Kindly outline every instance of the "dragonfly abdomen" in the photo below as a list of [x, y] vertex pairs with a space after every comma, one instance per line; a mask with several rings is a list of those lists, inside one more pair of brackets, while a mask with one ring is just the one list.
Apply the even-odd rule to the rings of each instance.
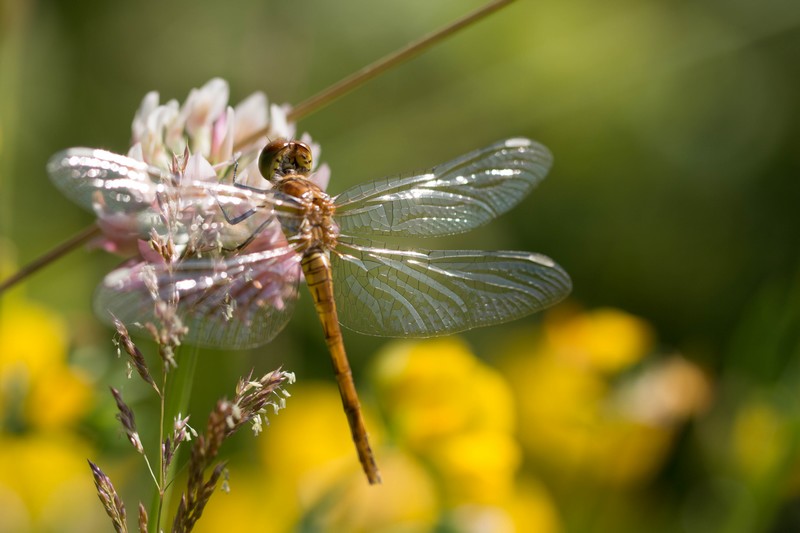
[[370, 445], [350, 367], [345, 350], [334, 299], [332, 274], [329, 256], [318, 248], [304, 254], [301, 264], [307, 284], [323, 327], [324, 335], [330, 352], [336, 378], [344, 408], [362, 467], [372, 485], [380, 482], [380, 475]]
[[[332, 290], [332, 278], [329, 258], [325, 253], [319, 250], [313, 250], [305, 254], [301, 262], [303, 271], [316, 308], [323, 323], [325, 338], [341, 336], [336, 308]], [[326, 317], [333, 319], [333, 323], [326, 323]]]

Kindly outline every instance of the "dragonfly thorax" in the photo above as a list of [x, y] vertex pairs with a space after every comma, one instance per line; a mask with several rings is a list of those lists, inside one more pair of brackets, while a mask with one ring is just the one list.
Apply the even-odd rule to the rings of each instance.
[[339, 229], [333, 219], [335, 206], [329, 195], [304, 175], [295, 174], [284, 177], [276, 186], [278, 190], [299, 200], [303, 205], [299, 218], [291, 221], [287, 220], [281, 220], [287, 236], [295, 235], [301, 242], [300, 250], [328, 250], [335, 247], [339, 233]]
[[339, 232], [338, 226], [333, 222], [334, 205], [332, 200], [322, 189], [309, 179], [312, 167], [312, 155], [310, 147], [301, 141], [277, 139], [268, 143], [259, 156], [259, 169], [262, 175], [271, 182], [280, 191], [299, 200], [303, 204], [296, 217], [281, 218], [281, 223], [288, 239], [299, 241], [299, 251], [330, 250], [336, 243]]

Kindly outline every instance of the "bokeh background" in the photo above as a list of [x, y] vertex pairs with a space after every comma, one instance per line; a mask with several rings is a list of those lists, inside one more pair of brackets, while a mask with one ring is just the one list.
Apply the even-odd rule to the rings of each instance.
[[[213, 497], [202, 530], [292, 531], [791, 531], [800, 529], [800, 125], [800, 5], [794, 2], [616, 0], [611, 2], [522, 0], [308, 117], [298, 126], [322, 145], [322, 158], [332, 169], [331, 193], [372, 178], [422, 169], [502, 138], [523, 135], [539, 140], [554, 151], [556, 163], [548, 179], [515, 210], [476, 232], [421, 246], [533, 250], [554, 257], [574, 278], [571, 299], [546, 314], [448, 339], [410, 344], [346, 333], [346, 341], [386, 484], [370, 489], [361, 478], [333, 384], [320, 327], [305, 294], [290, 325], [271, 345], [248, 353], [200, 352], [190, 412], [198, 427], [218, 397], [231, 396], [237, 375], [284, 366], [298, 375], [287, 406], [258, 439], [242, 434], [226, 445], [232, 492]], [[474, 0], [413, 0], [381, 5], [363, 0], [75, 2], [7, 0], [0, 4], [0, 271], [4, 276], [90, 223], [93, 217], [63, 198], [45, 176], [48, 156], [68, 146], [94, 146], [126, 153], [133, 114], [148, 90], [179, 100], [216, 75], [229, 80], [232, 104], [261, 89], [276, 103], [299, 102], [360, 67], [482, 4]], [[32, 277], [0, 301], [0, 531], [106, 531], [110, 525], [93, 491], [87, 457], [109, 473], [130, 509], [151, 496], [146, 469], [119, 431], [107, 385], [122, 388], [151, 447], [157, 402], [134, 380], [130, 382], [111, 342], [113, 333], [91, 314], [92, 289], [121, 258], [81, 249]]]

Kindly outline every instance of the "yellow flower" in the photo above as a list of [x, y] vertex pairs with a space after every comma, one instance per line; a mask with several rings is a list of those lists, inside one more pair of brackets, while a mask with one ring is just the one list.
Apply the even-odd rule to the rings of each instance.
[[528, 454], [545, 470], [560, 476], [571, 476], [582, 481], [617, 486], [632, 486], [649, 480], [665, 460], [678, 425], [707, 406], [710, 401], [710, 387], [703, 373], [692, 363], [675, 356], [644, 364], [638, 373], [611, 382], [610, 377], [642, 360], [653, 347], [652, 330], [644, 321], [618, 310], [604, 309], [598, 311], [547, 318], [544, 337], [521, 339], [511, 344], [504, 367], [517, 396], [520, 440]]
[[511, 498], [499, 505], [483, 505], [467, 504], [454, 508], [445, 519], [445, 523], [451, 527], [444, 529], [450, 531], [469, 532], [516, 533], [521, 532], [556, 533], [561, 530], [556, 506], [545, 489], [537, 483], [526, 481], [517, 485]]
[[71, 425], [88, 411], [94, 399], [94, 392], [88, 380], [82, 372], [64, 367], [56, 367], [50, 372], [43, 373], [40, 378], [31, 388], [25, 411], [25, 418], [34, 427], [41, 430], [51, 430]]
[[58, 316], [43, 307], [24, 300], [7, 298], [1, 301], [2, 309], [0, 316], [0, 372], [3, 377], [3, 387], [9, 387], [8, 382], [12, 376], [27, 383], [38, 379], [42, 373], [46, 372], [54, 365], [62, 365], [66, 359], [66, 328]]
[[9, 296], [0, 300], [0, 407], [3, 426], [0, 430], [0, 526], [1, 531], [78, 531], [101, 530], [100, 522], [107, 527], [103, 513], [98, 511], [96, 494], [92, 485], [86, 459], [91, 453], [89, 445], [68, 432], [69, 428], [89, 409], [92, 396], [88, 382], [79, 371], [67, 365], [66, 330], [58, 316], [45, 308], [15, 296]]
[[[24, 426], [42, 429], [51, 429], [68, 426], [73, 423], [89, 409], [92, 398], [92, 390], [87, 378], [79, 370], [67, 366], [66, 339], [66, 328], [58, 316], [44, 307], [19, 299], [7, 299], [2, 304], [3, 308], [0, 314], [0, 409], [8, 416], [21, 416]], [[10, 410], [20, 413], [11, 415]]]
[[[313, 500], [342, 478], [356, 474], [362, 475], [337, 388], [329, 383], [307, 382], [293, 385], [290, 407], [271, 418], [269, 427], [260, 441], [263, 461], [267, 471], [280, 475], [284, 479], [292, 480], [302, 487], [301, 500]], [[366, 423], [370, 431], [370, 441], [376, 448], [380, 442], [380, 433], [374, 420], [365, 412]]]
[[561, 530], [558, 514], [555, 504], [543, 486], [531, 480], [527, 480], [518, 483], [511, 500], [505, 505], [515, 527], [514, 532], [556, 533]]
[[456, 505], [465, 503], [485, 505], [496, 505], [505, 503], [515, 492], [514, 479], [521, 462], [521, 453], [518, 443], [510, 434], [496, 431], [470, 431], [451, 436], [432, 446], [425, 456], [437, 471], [442, 482], [448, 505]]
[[619, 310], [608, 308], [602, 308], [589, 312], [566, 316], [555, 313], [549, 314], [545, 326], [545, 333], [549, 344], [552, 349], [577, 362], [608, 373], [615, 373], [638, 361], [649, 353], [653, 345], [653, 333], [651, 327], [643, 320]]
[[392, 432], [400, 435], [406, 445], [416, 451], [423, 451], [436, 440], [463, 432], [475, 430], [512, 431], [515, 417], [511, 391], [500, 374], [478, 360], [463, 341], [454, 337], [415, 342], [392, 342], [377, 356], [373, 382], [382, 404], [387, 412]]
[[588, 478], [602, 484], [618, 487], [635, 486], [650, 480], [664, 461], [672, 443], [674, 429], [670, 428], [650, 425], [616, 417], [603, 421], [595, 439], [587, 449], [579, 468], [586, 473]]
[[360, 468], [342, 409], [337, 388], [333, 384], [305, 382], [293, 386], [290, 406], [270, 419], [270, 425], [260, 438], [261, 461], [257, 468], [250, 467], [245, 471], [231, 464], [231, 495], [215, 496], [199, 524], [198, 531], [219, 531], [223, 529], [252, 529], [252, 509], [257, 508], [271, 531], [292, 531], [304, 525], [315, 530], [351, 532], [371, 531], [430, 531], [437, 520], [439, 507], [434, 484], [429, 474], [416, 458], [400, 450], [381, 447], [380, 432], [373, 417], [366, 417], [376, 455], [386, 482], [378, 486], [368, 485]]
[[[321, 491], [311, 494], [306, 488], [308, 484], [317, 484], [311, 475], [300, 479], [285, 471], [278, 473], [263, 464], [257, 470], [252, 467], [246, 469], [231, 465], [231, 493], [215, 495], [195, 529], [198, 533], [228, 530], [286, 532], [301, 530], [348, 532], [383, 531], [424, 532], [433, 530], [438, 517], [438, 503], [434, 484], [427, 472], [413, 457], [396, 450], [388, 450], [379, 454], [381, 470], [386, 481], [383, 485], [369, 486], [360, 470], [341, 475]], [[325, 446], [325, 435], [313, 434], [311, 438], [316, 446]], [[288, 408], [279, 415], [289, 413]], [[295, 435], [291, 442], [298, 441]]]
[[510, 388], [500, 373], [483, 363], [473, 355], [466, 344], [458, 338], [452, 337], [424, 341], [391, 343], [377, 356], [373, 381], [392, 435], [398, 444], [411, 450], [427, 463], [441, 483], [444, 503], [450, 507], [462, 504], [494, 505], [507, 500], [514, 491], [514, 478], [521, 461], [521, 452], [513, 434], [515, 411]]
[[775, 474], [775, 470], [785, 461], [789, 450], [791, 435], [790, 423], [765, 401], [759, 400], [753, 400], [744, 405], [738, 412], [734, 421], [732, 439], [733, 454], [743, 473], [751, 480], [758, 481], [766, 479]]
[[646, 366], [645, 370], [633, 379], [623, 382], [616, 392], [615, 404], [617, 409], [628, 417], [653, 425], [670, 425], [705, 411], [711, 403], [711, 386], [707, 377], [696, 365], [680, 356], [674, 355], [657, 360]]
[[522, 454], [513, 434], [514, 410], [511, 391], [501, 375], [477, 359], [459, 338], [391, 343], [377, 356], [373, 382], [392, 441], [387, 445], [376, 419], [366, 413], [374, 450], [385, 483], [369, 487], [358, 464], [336, 387], [326, 383], [302, 383], [293, 388], [290, 406], [273, 419], [261, 439], [260, 465], [243, 474], [232, 464], [232, 497], [216, 497], [200, 524], [200, 532], [236, 528], [240, 516], [242, 529], [249, 528], [247, 508], [259, 507], [261, 516], [268, 516], [270, 530], [289, 531], [302, 527], [313, 530], [355, 532], [378, 531], [425, 532], [445, 523], [456, 525], [474, 518], [481, 523], [509, 526], [508, 531], [524, 531], [515, 524], [532, 524], [542, 531], [557, 531], [557, 513], [543, 489], [529, 490], [520, 498], [515, 481]]
[[544, 488], [530, 479], [520, 486], [517, 479], [523, 453], [514, 435], [515, 410], [511, 390], [503, 376], [474, 356], [465, 343], [456, 337], [418, 342], [391, 342], [376, 357], [372, 383], [387, 427], [385, 433], [367, 408], [366, 417], [374, 451], [385, 483], [379, 486], [368, 485], [357, 461], [336, 387], [328, 383], [300, 383], [292, 390], [291, 405], [272, 420], [260, 440], [260, 463], [243, 468], [231, 463], [232, 495], [214, 498], [199, 524], [198, 531], [218, 531], [222, 529], [253, 529], [251, 510], [257, 507], [272, 531], [310, 530], [352, 532], [428, 532], [443, 527], [458, 531], [559, 531], [558, 511]]
[[342, 490], [331, 494], [338, 497], [336, 503], [328, 508], [320, 523], [319, 530], [348, 532], [371, 531], [431, 531], [437, 521], [439, 510], [438, 496], [434, 482], [429, 473], [416, 458], [402, 451], [384, 448], [379, 457], [379, 462], [385, 482], [378, 486], [370, 486], [365, 482], [361, 473], [348, 479]]
[[3, 511], [0, 515], [0, 531], [100, 531], [107, 523], [104, 513], [98, 509], [96, 493], [90, 479], [86, 458], [92, 453], [87, 445], [80, 440], [62, 433], [38, 434], [19, 437], [5, 436], [0, 437], [0, 505]]

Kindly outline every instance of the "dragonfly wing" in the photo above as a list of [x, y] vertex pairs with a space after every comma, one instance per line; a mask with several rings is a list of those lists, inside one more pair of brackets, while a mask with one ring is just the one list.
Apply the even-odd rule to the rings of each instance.
[[[185, 235], [172, 235], [179, 244], [194, 237], [189, 234], [194, 226], [207, 233], [229, 247], [234, 247], [241, 235], [249, 236], [263, 225], [273, 214], [285, 219], [298, 218], [302, 205], [298, 200], [273, 189], [261, 190], [220, 182], [213, 167], [189, 162], [184, 176], [178, 176], [131, 158], [102, 150], [86, 148], [71, 148], [53, 156], [48, 165], [48, 171], [54, 183], [70, 198], [97, 215], [102, 227], [122, 233], [147, 238], [152, 228], [163, 234], [166, 230], [164, 219], [170, 219], [171, 232], [180, 227]], [[232, 166], [227, 169], [227, 175], [233, 172]]]
[[186, 343], [215, 348], [244, 349], [262, 345], [273, 339], [283, 328], [289, 319], [296, 300], [301, 272], [299, 264], [300, 257], [290, 245], [276, 249], [226, 257], [190, 258], [169, 265], [141, 261], [122, 266], [109, 274], [98, 288], [95, 297], [95, 310], [100, 317], [110, 322], [112, 314], [128, 325], [149, 322], [159, 325], [155, 310], [157, 302], [176, 302], [177, 315], [188, 329], [185, 339]]
[[337, 208], [336, 219], [344, 235], [358, 235], [437, 236], [463, 232], [484, 224], [513, 207], [543, 179], [552, 165], [552, 155], [546, 147], [528, 139], [516, 138], [502, 141], [470, 153], [416, 176], [388, 178], [351, 188], [335, 198]]
[[94, 209], [99, 194], [110, 209], [116, 212], [132, 212], [141, 210], [151, 204], [155, 198], [159, 184], [167, 182], [171, 176], [170, 173], [148, 165], [135, 159], [103, 150], [87, 148], [71, 148], [55, 154], [50, 160], [47, 167], [53, 182], [63, 193], [77, 203], [90, 211]]
[[477, 327], [507, 322], [551, 306], [564, 298], [572, 290], [569, 275], [549, 258], [535, 253], [500, 251], [412, 251], [372, 245], [344, 238], [332, 253], [334, 289], [340, 321], [344, 326], [364, 334], [401, 337], [426, 337], [454, 333]]

